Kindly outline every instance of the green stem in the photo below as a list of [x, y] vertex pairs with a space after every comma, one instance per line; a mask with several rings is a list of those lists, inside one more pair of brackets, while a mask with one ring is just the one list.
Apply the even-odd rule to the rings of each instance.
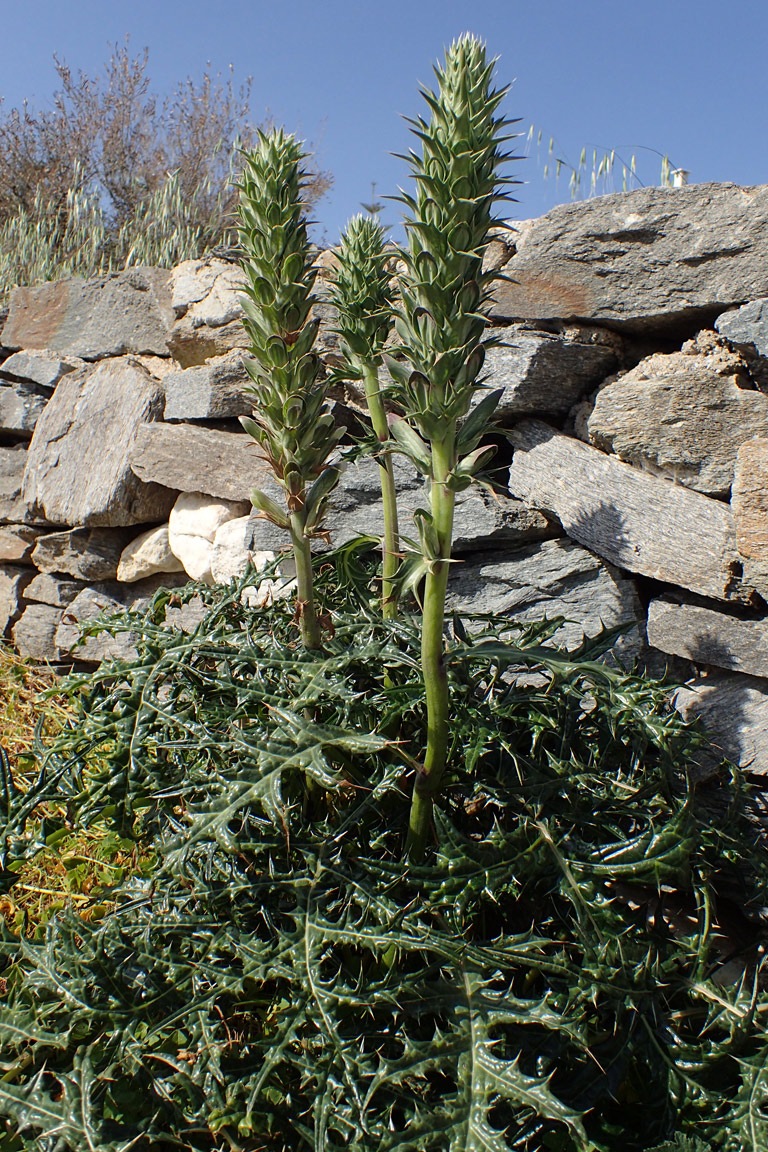
[[432, 442], [433, 479], [431, 489], [431, 510], [439, 544], [439, 559], [434, 562], [426, 578], [423, 610], [421, 655], [427, 710], [427, 746], [423, 770], [418, 773], [414, 786], [410, 816], [407, 849], [411, 859], [418, 862], [423, 858], [432, 821], [433, 799], [439, 790], [446, 765], [449, 742], [449, 689], [444, 657], [444, 616], [451, 550], [455, 495], [444, 483], [454, 464], [455, 450], [455, 426], [442, 442]]
[[299, 513], [294, 512], [290, 516], [290, 528], [296, 569], [297, 585], [297, 603], [302, 641], [307, 649], [320, 649], [322, 645], [322, 636], [315, 605], [314, 596], [310, 539], [305, 535]]
[[[397, 615], [397, 592], [395, 579], [399, 561], [399, 534], [396, 491], [392, 455], [388, 452], [379, 459], [384, 521], [384, 535], [382, 549], [382, 613], [385, 619], [394, 619]], [[364, 380], [368, 408], [375, 434], [382, 445], [389, 440], [389, 431], [377, 369], [374, 365], [365, 365]]]

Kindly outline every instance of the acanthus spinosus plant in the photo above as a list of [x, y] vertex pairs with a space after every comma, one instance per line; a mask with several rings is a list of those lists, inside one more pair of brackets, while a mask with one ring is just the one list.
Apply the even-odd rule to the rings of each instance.
[[239, 235], [247, 281], [243, 300], [244, 324], [251, 343], [245, 366], [253, 382], [254, 416], [241, 418], [242, 425], [259, 444], [286, 496], [286, 511], [265, 492], [253, 490], [252, 505], [277, 526], [290, 531], [297, 576], [297, 611], [303, 643], [309, 649], [321, 648], [321, 626], [315, 604], [312, 574], [311, 538], [320, 534], [327, 499], [339, 480], [339, 466], [330, 462], [344, 429], [336, 428], [327, 403], [320, 359], [313, 347], [320, 321], [310, 318], [316, 276], [302, 194], [309, 179], [302, 165], [306, 157], [296, 139], [278, 128], [267, 135], [259, 131], [256, 147], [244, 153], [240, 182]]
[[483, 270], [483, 258], [493, 227], [502, 223], [494, 217], [494, 203], [505, 198], [505, 186], [515, 182], [501, 176], [498, 170], [511, 158], [502, 145], [512, 137], [503, 133], [510, 122], [496, 114], [507, 89], [492, 88], [493, 61], [487, 62], [484, 43], [467, 34], [448, 49], [444, 67], [436, 67], [437, 92], [422, 90], [432, 118], [410, 121], [423, 149], [408, 156], [416, 187], [414, 195], [403, 193], [400, 198], [407, 210], [406, 235], [395, 329], [402, 342], [399, 358], [386, 358], [394, 383], [392, 393], [404, 416], [391, 422], [392, 437], [430, 483], [430, 509], [418, 512], [419, 557], [408, 582], [425, 577], [422, 630], [422, 662], [428, 718], [427, 747], [423, 767], [416, 777], [411, 812], [409, 842], [411, 855], [418, 860], [423, 855], [431, 824], [433, 801], [445, 770], [449, 741], [449, 692], [444, 656], [444, 617], [456, 494], [469, 486], [494, 453], [494, 447], [479, 447], [502, 393], [491, 392], [475, 403], [485, 356], [483, 337], [487, 322], [483, 310], [497, 274]]
[[389, 265], [392, 256], [385, 246], [383, 228], [375, 219], [359, 215], [351, 219], [335, 253], [338, 263], [331, 299], [339, 314], [337, 327], [344, 363], [336, 372], [341, 379], [363, 380], [371, 424], [380, 446], [378, 456], [381, 478], [384, 526], [382, 549], [382, 612], [386, 619], [397, 615], [397, 588], [396, 579], [399, 563], [399, 537], [396, 488], [390, 448], [390, 437], [379, 370], [383, 359], [383, 350], [393, 324], [393, 296]]

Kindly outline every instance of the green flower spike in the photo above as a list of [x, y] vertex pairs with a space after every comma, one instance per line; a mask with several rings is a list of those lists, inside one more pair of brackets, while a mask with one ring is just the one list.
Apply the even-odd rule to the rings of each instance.
[[467, 417], [478, 389], [485, 353], [482, 338], [487, 321], [483, 312], [496, 274], [483, 271], [483, 259], [493, 226], [502, 223], [493, 216], [494, 202], [505, 198], [504, 187], [513, 181], [499, 177], [499, 169], [510, 157], [501, 146], [513, 137], [502, 135], [509, 122], [496, 115], [506, 90], [491, 89], [494, 61], [487, 62], [484, 44], [472, 35], [464, 35], [447, 50], [444, 68], [436, 67], [438, 92], [422, 91], [432, 114], [429, 122], [420, 117], [410, 123], [423, 146], [421, 155], [411, 152], [408, 159], [416, 185], [415, 195], [400, 195], [409, 213], [406, 219], [407, 246], [401, 254], [405, 269], [400, 278], [401, 300], [394, 326], [402, 341], [401, 358], [386, 360], [395, 382], [392, 394], [404, 413], [404, 423], [391, 429], [398, 446], [427, 476], [430, 486], [430, 507], [417, 521], [421, 543], [421, 572], [425, 578], [422, 644], [422, 662], [428, 713], [427, 747], [424, 764], [414, 787], [408, 848], [413, 859], [422, 858], [431, 826], [433, 800], [444, 774], [449, 744], [449, 691], [444, 656], [444, 608], [451, 551], [455, 494], [467, 486], [488, 459], [488, 451], [475, 452], [501, 395], [489, 394], [478, 407], [482, 419]]
[[371, 218], [358, 215], [350, 220], [336, 253], [338, 264], [331, 299], [339, 314], [337, 327], [344, 364], [336, 372], [337, 378], [363, 380], [371, 423], [382, 448], [378, 456], [380, 468], [384, 517], [382, 596], [383, 616], [393, 619], [397, 613], [397, 593], [395, 581], [398, 565], [399, 539], [395, 483], [391, 455], [387, 447], [390, 438], [379, 373], [384, 346], [393, 324], [391, 281], [388, 266], [390, 256], [385, 249], [383, 228]]
[[336, 427], [327, 402], [320, 360], [313, 348], [319, 321], [309, 319], [316, 276], [302, 197], [308, 179], [302, 165], [306, 157], [296, 139], [279, 129], [267, 134], [259, 133], [256, 147], [245, 154], [240, 182], [239, 235], [247, 283], [243, 300], [244, 324], [251, 342], [245, 366], [253, 382], [254, 418], [242, 418], [243, 427], [257, 440], [286, 496], [285, 512], [266, 494], [254, 489], [251, 502], [264, 516], [291, 533], [297, 575], [298, 613], [304, 645], [312, 649], [321, 648], [321, 630], [314, 599], [310, 541], [320, 534], [328, 497], [338, 482], [341, 469], [330, 461], [344, 430]]

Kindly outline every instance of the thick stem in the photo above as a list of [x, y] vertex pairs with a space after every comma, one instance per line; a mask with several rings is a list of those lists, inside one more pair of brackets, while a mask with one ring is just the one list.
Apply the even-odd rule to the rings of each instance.
[[[382, 547], [382, 615], [391, 620], [397, 616], [397, 593], [395, 579], [398, 567], [399, 535], [396, 491], [392, 455], [388, 451], [379, 461], [384, 521], [384, 535]], [[364, 380], [368, 408], [375, 434], [382, 444], [389, 440], [389, 431], [377, 369], [372, 365], [366, 365], [364, 372]]]
[[320, 649], [322, 645], [322, 636], [315, 606], [314, 596], [310, 540], [304, 533], [299, 514], [294, 512], [290, 516], [291, 535], [296, 569], [297, 585], [297, 602], [302, 641], [307, 649]]
[[423, 858], [432, 820], [433, 799], [439, 790], [446, 763], [449, 741], [449, 700], [448, 681], [444, 658], [444, 616], [452, 538], [455, 496], [445, 482], [455, 460], [455, 427], [444, 440], [432, 443], [433, 478], [431, 490], [431, 510], [439, 544], [439, 557], [426, 577], [423, 613], [421, 654], [427, 709], [427, 746], [423, 770], [419, 773], [415, 782], [409, 823], [408, 850], [411, 859], [418, 861]]

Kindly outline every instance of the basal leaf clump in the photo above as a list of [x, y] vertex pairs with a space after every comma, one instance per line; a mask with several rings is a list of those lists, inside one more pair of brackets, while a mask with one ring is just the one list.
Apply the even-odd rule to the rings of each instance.
[[[168, 593], [158, 596], [149, 614], [111, 623], [138, 636], [139, 658], [69, 682], [77, 713], [68, 731], [46, 748], [38, 779], [26, 793], [11, 788], [2, 843], [5, 884], [40, 839], [39, 812], [64, 809], [79, 827], [119, 826], [160, 860], [153, 878], [127, 880], [111, 894], [116, 907], [96, 923], [67, 912], [52, 918], [38, 943], [4, 935], [2, 976], [0, 1113], [7, 1118], [7, 1148], [38, 1152], [174, 1148], [443, 1152], [645, 1151], [654, 1147], [756, 1150], [766, 1058], [760, 943], [767, 861], [734, 781], [695, 788], [682, 766], [699, 756], [701, 741], [669, 708], [667, 687], [610, 670], [596, 660], [600, 647], [562, 655], [547, 642], [557, 622], [522, 632], [506, 620], [474, 620], [472, 637], [454, 636], [449, 689], [455, 752], [435, 813], [437, 848], [429, 863], [404, 865], [401, 852], [409, 817], [408, 772], [426, 733], [418, 629], [409, 617], [388, 622], [337, 584], [344, 556], [328, 559], [319, 590], [335, 614], [336, 632], [320, 653], [296, 647], [291, 607], [277, 603], [256, 623], [241, 598], [252, 576], [227, 591], [192, 588], [208, 600], [208, 614], [192, 636], [164, 625]], [[396, 742], [376, 733], [397, 728]]]

